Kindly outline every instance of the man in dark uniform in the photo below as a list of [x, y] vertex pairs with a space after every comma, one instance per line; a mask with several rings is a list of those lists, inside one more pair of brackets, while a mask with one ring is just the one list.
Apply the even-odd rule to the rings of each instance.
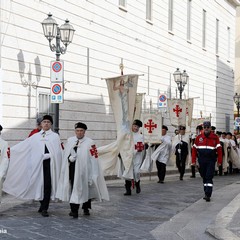
[[222, 164], [222, 149], [218, 136], [212, 132], [211, 131], [211, 124], [209, 121], [205, 121], [203, 124], [204, 131], [199, 135], [197, 137], [193, 146], [192, 151], [192, 164], [195, 165], [197, 157], [198, 157], [198, 161], [200, 168], [200, 174], [203, 179], [203, 182], [205, 195], [204, 199], [208, 202], [210, 202], [210, 199], [212, 194], [214, 173], [216, 160], [216, 158], [218, 162], [218, 166]]

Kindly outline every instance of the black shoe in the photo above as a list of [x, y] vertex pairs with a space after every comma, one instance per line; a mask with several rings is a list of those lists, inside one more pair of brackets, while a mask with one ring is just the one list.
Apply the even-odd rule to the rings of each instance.
[[157, 183], [161, 183], [160, 179]]
[[90, 214], [90, 213], [88, 209], [84, 209], [84, 215], [85, 215], [89, 216]]
[[130, 195], [131, 195], [131, 191], [126, 191], [128, 192], [124, 193], [125, 196]]
[[190, 178], [196, 178], [196, 176], [190, 176]]
[[181, 177], [178, 179], [183, 180], [183, 177]]
[[206, 196], [202, 198], [205, 200], [207, 201], [205, 202], [210, 202], [211, 199], [209, 199], [211, 198], [205, 195]]
[[49, 217], [49, 215], [47, 211], [46, 210], [42, 210], [41, 215], [44, 217]]
[[206, 199], [206, 202], [210, 202], [211, 201], [210, 197], [206, 197], [205, 201]]
[[38, 209], [38, 213], [42, 213], [42, 208], [41, 207]]
[[[74, 218], [78, 218], [78, 213], [72, 213], [72, 217]], [[90, 214], [89, 213], [89, 215], [90, 215]]]

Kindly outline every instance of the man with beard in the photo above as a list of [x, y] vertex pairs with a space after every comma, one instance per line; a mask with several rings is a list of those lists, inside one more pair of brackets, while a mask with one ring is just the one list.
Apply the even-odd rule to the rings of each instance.
[[220, 165], [222, 164], [222, 149], [218, 136], [211, 131], [211, 125], [210, 121], [206, 121], [202, 124], [204, 129], [202, 133], [196, 137], [196, 139], [192, 149], [192, 164], [195, 165], [196, 163], [196, 159], [198, 156], [198, 161], [200, 168], [200, 174], [203, 179], [203, 182], [205, 195], [204, 200], [205, 198], [206, 202], [210, 202], [210, 200], [212, 193], [213, 185], [213, 181], [215, 166], [216, 158], [219, 166]]

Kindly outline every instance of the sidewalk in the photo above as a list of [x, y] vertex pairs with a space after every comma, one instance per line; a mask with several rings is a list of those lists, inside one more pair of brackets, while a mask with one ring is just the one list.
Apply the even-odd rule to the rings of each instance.
[[[210, 203], [206, 203], [202, 198], [183, 211], [173, 217], [170, 221], [166, 222], [158, 227], [151, 232], [156, 239], [167, 240], [206, 240], [210, 239], [233, 240], [240, 240], [240, 228], [239, 224], [240, 220], [240, 193], [239, 186], [240, 182], [232, 184], [213, 192], [215, 193]], [[209, 233], [209, 237], [205, 234], [205, 233]]]

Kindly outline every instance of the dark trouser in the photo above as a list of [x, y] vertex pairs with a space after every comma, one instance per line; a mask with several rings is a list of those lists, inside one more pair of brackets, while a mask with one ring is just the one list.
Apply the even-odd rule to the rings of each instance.
[[223, 174], [223, 169], [221, 164], [218, 168], [219, 170], [219, 176], [222, 176]]
[[203, 179], [203, 183], [205, 195], [208, 197], [211, 197], [213, 188], [213, 179], [214, 175], [215, 167], [216, 160], [202, 159], [198, 159], [200, 167], [199, 171], [201, 176]]
[[43, 169], [44, 187], [44, 196], [43, 200], [40, 201], [41, 206], [40, 208], [47, 211], [48, 210], [51, 194], [51, 178], [50, 159], [47, 159], [43, 161]]
[[194, 177], [195, 179], [196, 175], [196, 170], [195, 165], [191, 165], [191, 169], [192, 177]]
[[[71, 162], [69, 166], [69, 179], [71, 183], [72, 189], [73, 189], [74, 182], [75, 166], [75, 162]], [[78, 204], [70, 203], [70, 206], [72, 213], [77, 214], [78, 214], [78, 209], [79, 211], [80, 204]], [[91, 209], [91, 200], [90, 198], [87, 202], [83, 203], [82, 208], [86, 210]]]
[[164, 181], [166, 173], [166, 164], [158, 161], [156, 161], [156, 166], [158, 171], [158, 175], [159, 181]]
[[181, 158], [181, 160], [177, 154], [176, 157], [176, 163], [178, 170], [180, 174], [180, 178], [181, 178], [183, 177], [185, 172], [185, 168], [186, 158]]

